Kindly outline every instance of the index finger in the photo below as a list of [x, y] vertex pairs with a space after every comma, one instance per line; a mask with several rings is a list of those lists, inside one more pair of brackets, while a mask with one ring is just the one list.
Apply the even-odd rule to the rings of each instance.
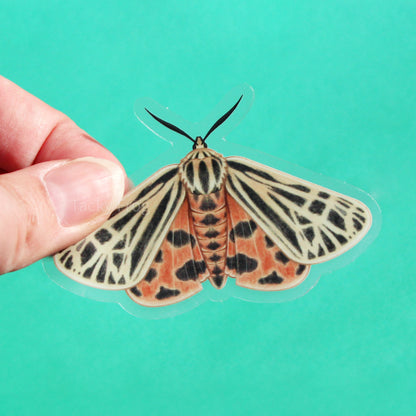
[[65, 115], [24, 90], [4, 77], [0, 76], [0, 169], [9, 172], [27, 167], [35, 163], [63, 159], [73, 159], [81, 157], [90, 156], [106, 159], [121, 165], [113, 154], [103, 147]]

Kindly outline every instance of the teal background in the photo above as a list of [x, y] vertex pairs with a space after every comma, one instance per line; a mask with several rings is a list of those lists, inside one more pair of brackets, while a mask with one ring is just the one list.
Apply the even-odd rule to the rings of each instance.
[[414, 159], [416, 152], [416, 4], [413, 0], [217, 1], [202, 2], [176, 1], [31, 1], [0, 2], [0, 73], [65, 113], [115, 153], [130, 174], [169, 148], [138, 123], [133, 114], [133, 103], [139, 96], [150, 96], [192, 121], [204, 117], [230, 88], [244, 81], [254, 86], [257, 100], [243, 123], [230, 134], [230, 139], [365, 189], [379, 201], [384, 222], [378, 239], [355, 262], [324, 277], [305, 297], [282, 304], [255, 304], [231, 298], [224, 303], [208, 302], [182, 315], [154, 322], [133, 317], [116, 305], [82, 298], [60, 288], [47, 277], [40, 263], [0, 278], [0, 414], [5, 415], [235, 415], [415, 415], [416, 330], [414, 243], [415, 220]]

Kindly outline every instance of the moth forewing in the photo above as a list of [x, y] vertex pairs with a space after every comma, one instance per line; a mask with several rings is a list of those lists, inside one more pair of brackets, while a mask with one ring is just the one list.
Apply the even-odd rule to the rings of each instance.
[[366, 205], [355, 199], [261, 164], [242, 157], [233, 156], [227, 158], [228, 170], [226, 185], [227, 191], [233, 196], [275, 243], [279, 245], [288, 257], [303, 264], [314, 264], [326, 261], [338, 256], [351, 248], [363, 238], [371, 226], [371, 213]]
[[120, 205], [103, 225], [83, 240], [54, 255], [54, 261], [58, 269], [69, 277], [78, 282], [92, 287], [111, 290], [119, 290], [129, 288], [144, 278], [162, 243], [185, 197], [185, 191], [179, 177], [177, 165], [169, 165], [161, 169], [131, 191], [125, 196]]

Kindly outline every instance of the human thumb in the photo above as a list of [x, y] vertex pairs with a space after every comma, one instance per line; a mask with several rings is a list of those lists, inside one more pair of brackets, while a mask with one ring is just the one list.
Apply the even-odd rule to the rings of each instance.
[[108, 160], [87, 157], [70, 161], [65, 160], [40, 163], [15, 172], [0, 175], [0, 274], [21, 268], [41, 258], [54, 253], [80, 240], [102, 224], [120, 202], [125, 188], [123, 169]]

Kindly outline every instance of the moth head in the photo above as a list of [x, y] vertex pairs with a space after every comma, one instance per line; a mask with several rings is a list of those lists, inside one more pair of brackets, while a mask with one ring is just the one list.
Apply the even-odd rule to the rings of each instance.
[[176, 132], [186, 137], [193, 142], [193, 150], [207, 148], [206, 140], [211, 133], [228, 119], [228, 118], [234, 111], [242, 99], [243, 95], [242, 94], [236, 103], [235, 103], [233, 107], [217, 120], [212, 126], [207, 133], [204, 138], [198, 136], [194, 139], [184, 131], [176, 126], [160, 118], [151, 112], [146, 108], [145, 109], [147, 113], [160, 123], [171, 130]]
[[200, 136], [197, 136], [194, 142], [193, 149], [193, 150], [198, 149], [207, 148], [207, 144], [206, 144], [204, 139]]

